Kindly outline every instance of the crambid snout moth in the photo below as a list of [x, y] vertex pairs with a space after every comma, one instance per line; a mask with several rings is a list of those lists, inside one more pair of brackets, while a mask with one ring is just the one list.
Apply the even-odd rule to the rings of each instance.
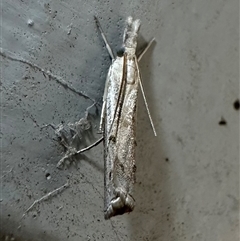
[[149, 110], [143, 90], [139, 69], [138, 62], [154, 40], [154, 38], [138, 58], [136, 55], [137, 39], [140, 26], [140, 19], [133, 20], [132, 16], [127, 18], [123, 38], [123, 53], [115, 58], [104, 34], [97, 18], [95, 17], [96, 22], [112, 59], [112, 63], [108, 71], [103, 98], [103, 104], [100, 125], [100, 130], [103, 130], [104, 150], [105, 175], [104, 208], [104, 215], [106, 220], [114, 216], [130, 212], [134, 209], [135, 203], [133, 196], [133, 188], [135, 181], [136, 164], [135, 163], [135, 150], [136, 142], [135, 138], [136, 120], [136, 111], [138, 90], [140, 86], [148, 113], [155, 136], [156, 133]]
[[[87, 108], [85, 116], [77, 122], [73, 124], [69, 123], [70, 133], [70, 138], [67, 137], [62, 124], [57, 126], [49, 124], [42, 127], [51, 126], [60, 139], [60, 142], [67, 151], [64, 157], [58, 162], [57, 167], [61, 167], [66, 160], [74, 161], [77, 155], [86, 151], [97, 145], [104, 139], [104, 150], [105, 176], [104, 180], [105, 184], [104, 199], [104, 215], [105, 219], [109, 219], [114, 216], [130, 212], [134, 209], [135, 203], [133, 196], [133, 188], [135, 181], [135, 174], [136, 170], [135, 157], [136, 133], [136, 116], [137, 98], [139, 86], [141, 90], [155, 137], [156, 133], [152, 120], [144, 92], [141, 80], [138, 63], [144, 54], [151, 45], [154, 39], [152, 39], [142, 53], [136, 57], [137, 40], [140, 24], [140, 20], [129, 17], [127, 19], [123, 37], [123, 52], [115, 58], [97, 18], [95, 17], [96, 22], [110, 55], [112, 59], [112, 63], [109, 69], [105, 85], [100, 123], [100, 131], [104, 132], [101, 138], [91, 145], [79, 150], [74, 146], [81, 138], [81, 133], [92, 127], [87, 119], [88, 115], [88, 110], [93, 107], [96, 103]], [[62, 186], [45, 195], [41, 198], [34, 201], [32, 205], [27, 209], [24, 215], [32, 209], [37, 204], [58, 193], [70, 185], [67, 183]]]

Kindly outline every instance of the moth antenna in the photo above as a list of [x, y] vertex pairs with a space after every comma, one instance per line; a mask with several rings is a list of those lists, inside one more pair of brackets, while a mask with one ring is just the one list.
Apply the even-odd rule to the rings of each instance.
[[98, 28], [101, 34], [104, 41], [105, 45], [112, 60], [116, 59], [115, 58], [115, 57], [111, 48], [104, 33], [99, 21], [97, 17], [95, 15], [94, 17], [95, 21]]
[[148, 44], [146, 47], [141, 53], [138, 57], [138, 62], [142, 59], [143, 55], [147, 52], [150, 47], [155, 40], [155, 38], [153, 38]]
[[[148, 114], [149, 119], [153, 130], [154, 135], [157, 136], [156, 130], [152, 119], [148, 105], [145, 94], [142, 83], [140, 73], [138, 66], [138, 63], [136, 63], [138, 73], [139, 77], [139, 82], [140, 86], [144, 101]], [[135, 61], [137, 61], [136, 59]]]

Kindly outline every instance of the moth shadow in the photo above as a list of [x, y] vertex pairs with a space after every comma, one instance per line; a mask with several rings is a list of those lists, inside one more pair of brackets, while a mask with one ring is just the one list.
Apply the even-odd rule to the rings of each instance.
[[80, 153], [79, 152], [83, 149], [89, 146], [95, 142], [97, 138], [93, 126], [95, 126], [97, 111], [98, 111], [96, 108], [96, 113], [92, 114], [86, 111], [86, 115], [79, 120], [74, 123], [70, 123], [64, 124], [62, 123], [56, 126], [51, 124], [50, 126], [55, 130], [55, 134], [57, 138], [56, 140], [58, 144], [63, 147], [63, 153], [61, 159], [58, 161], [57, 166], [60, 170], [64, 168], [67, 169], [74, 165], [76, 169], [81, 161], [86, 161], [97, 170], [103, 173], [104, 171], [102, 166], [89, 157], [90, 156], [88, 150]]

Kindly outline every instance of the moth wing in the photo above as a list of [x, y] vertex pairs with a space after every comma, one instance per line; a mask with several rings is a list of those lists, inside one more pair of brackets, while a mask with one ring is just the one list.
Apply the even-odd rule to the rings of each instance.
[[105, 123], [105, 134], [109, 135], [111, 131], [111, 129], [115, 121], [117, 121], [115, 117], [116, 116], [116, 112], [118, 107], [121, 95], [121, 89], [123, 84], [124, 78], [124, 57], [117, 57], [114, 61], [110, 67], [107, 77], [106, 84], [107, 84], [106, 88], [106, 102]]

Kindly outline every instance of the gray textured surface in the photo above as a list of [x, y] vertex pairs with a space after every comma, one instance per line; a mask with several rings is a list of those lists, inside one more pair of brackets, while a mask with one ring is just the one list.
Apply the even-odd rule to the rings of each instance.
[[[238, 240], [239, 231], [239, 113], [233, 106], [233, 102], [239, 98], [239, 51], [238, 47], [239, 25], [239, 10], [238, 1], [197, 0], [169, 1], [75, 1], [59, 1], [1, 0], [1, 7], [1, 144], [1, 239], [13, 237], [17, 240], [149, 240], [176, 240], [213, 241]], [[137, 137], [137, 183], [135, 187], [136, 208], [133, 213], [114, 218], [110, 221], [103, 220], [103, 150], [101, 145], [83, 155], [80, 161], [59, 171], [55, 166], [63, 154], [63, 148], [52, 138], [57, 138], [52, 129], [41, 129], [42, 125], [50, 123], [58, 124], [78, 121], [92, 101], [82, 97], [60, 84], [56, 80], [64, 80], [71, 86], [101, 103], [105, 79], [110, 62], [108, 55], [92, 16], [97, 14], [114, 51], [121, 45], [124, 21], [127, 16], [132, 15], [142, 20], [141, 35], [139, 42], [139, 48], [154, 36], [157, 42], [141, 61], [140, 66], [147, 97], [159, 137], [154, 138], [141, 95], [139, 99]], [[33, 201], [67, 182], [69, 179], [70, 187], [61, 193], [38, 205], [21, 220], [23, 214]], [[93, 127], [92, 132], [97, 139], [96, 131], [99, 115], [92, 109], [90, 117]], [[57, 79], [48, 77], [47, 71], [51, 72]], [[226, 121], [226, 125], [218, 125], [222, 118]], [[91, 138], [86, 143], [96, 140]]]

